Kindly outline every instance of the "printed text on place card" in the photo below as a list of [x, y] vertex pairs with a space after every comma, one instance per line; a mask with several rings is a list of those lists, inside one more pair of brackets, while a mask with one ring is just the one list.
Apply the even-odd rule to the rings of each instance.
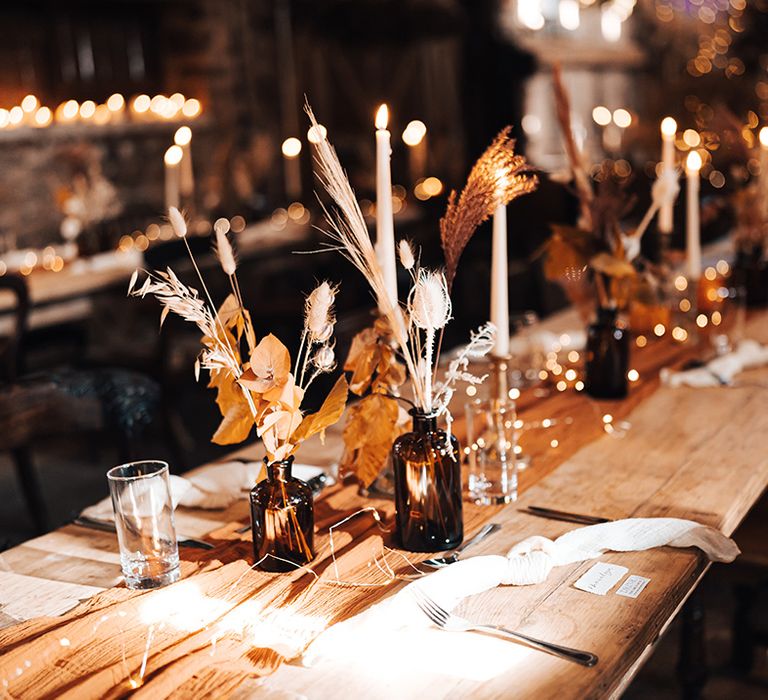
[[628, 568], [613, 564], [603, 562], [599, 562], [594, 565], [574, 583], [574, 587], [581, 590], [598, 595], [604, 595], [615, 586], [618, 582], [629, 570]]

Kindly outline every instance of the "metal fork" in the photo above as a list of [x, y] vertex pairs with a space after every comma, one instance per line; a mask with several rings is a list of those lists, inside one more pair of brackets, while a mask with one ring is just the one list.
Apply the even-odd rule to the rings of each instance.
[[564, 659], [588, 667], [594, 666], [598, 661], [598, 657], [592, 653], [559, 645], [541, 640], [495, 625], [476, 624], [457, 616], [442, 608], [415, 584], [411, 589], [418, 607], [436, 626], [449, 631], [482, 631], [523, 642], [536, 649], [547, 652]]

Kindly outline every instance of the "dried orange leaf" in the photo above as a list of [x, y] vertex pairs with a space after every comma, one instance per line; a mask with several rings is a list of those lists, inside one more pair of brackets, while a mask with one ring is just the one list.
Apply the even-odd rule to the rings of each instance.
[[250, 356], [250, 369], [255, 378], [251, 380], [245, 379], [241, 380], [242, 385], [259, 393], [264, 393], [275, 387], [283, 386], [288, 380], [290, 374], [291, 362], [289, 351], [274, 335], [269, 334], [260, 341]]
[[322, 432], [327, 428], [336, 423], [343, 413], [348, 395], [348, 385], [346, 379], [342, 374], [339, 378], [320, 408], [316, 413], [306, 416], [290, 438], [291, 442], [297, 445], [302, 441], [318, 433]]
[[243, 404], [239, 404], [230, 406], [229, 411], [225, 414], [223, 419], [212, 439], [214, 443], [223, 445], [240, 443], [246, 439], [250, 433], [253, 426], [253, 418], [247, 405]]

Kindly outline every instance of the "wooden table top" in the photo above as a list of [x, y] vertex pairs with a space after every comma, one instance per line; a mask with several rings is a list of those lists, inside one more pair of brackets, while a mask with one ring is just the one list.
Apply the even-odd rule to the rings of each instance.
[[[698, 551], [666, 548], [601, 556], [652, 580], [638, 598], [590, 595], [572, 586], [593, 561], [555, 568], [545, 583], [523, 587], [500, 587], [467, 599], [460, 607], [466, 617], [502, 625], [555, 642], [596, 652], [601, 662], [591, 670], [494, 638], [429, 629], [390, 635], [362, 629], [359, 642], [308, 668], [294, 658], [323, 630], [364, 610], [402, 587], [424, 557], [388, 549], [389, 537], [366, 511], [335, 530], [333, 558], [328, 529], [362, 508], [376, 508], [388, 528], [393, 522], [392, 502], [361, 498], [353, 486], [335, 485], [316, 502], [317, 554], [311, 571], [277, 575], [251, 571], [250, 537], [234, 533], [248, 518], [245, 500], [222, 512], [178, 510], [177, 531], [189, 535], [206, 535], [218, 547], [212, 552], [182, 548], [182, 584], [146, 595], [112, 587], [120, 580], [115, 537], [70, 525], [0, 554], [0, 623], [68, 607], [79, 598], [97, 595], [60, 617], [41, 617], [0, 631], [0, 686], [12, 697], [119, 697], [135, 691], [135, 697], [314, 697], [435, 698], [484, 697], [586, 698], [619, 695], [709, 565]], [[521, 441], [533, 464], [521, 474], [522, 495], [517, 505], [483, 508], [466, 503], [465, 530], [469, 537], [489, 520], [502, 523], [503, 529], [477, 547], [473, 553], [503, 553], [521, 539], [536, 534], [553, 538], [577, 526], [520, 513], [527, 503], [606, 517], [665, 516], [691, 518], [731, 534], [768, 484], [766, 391], [768, 367], [742, 373], [734, 388], [660, 388], [657, 371], [702, 351], [663, 338], [633, 352], [631, 364], [641, 375], [624, 402], [598, 402], [571, 390], [540, 397], [522, 395], [518, 409], [527, 427]], [[338, 457], [338, 429], [322, 445], [308, 442], [298, 460], [326, 465]], [[768, 343], [768, 311], [751, 316], [746, 336]], [[573, 313], [551, 320], [549, 327], [563, 331], [580, 327]], [[632, 424], [625, 434], [605, 432], [603, 415]]]

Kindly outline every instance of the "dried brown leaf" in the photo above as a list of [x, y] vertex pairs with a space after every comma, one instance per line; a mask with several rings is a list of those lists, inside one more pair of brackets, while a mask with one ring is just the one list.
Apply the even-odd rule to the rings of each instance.
[[342, 460], [342, 467], [347, 471], [353, 473], [362, 485], [369, 486], [376, 478], [384, 466], [393, 443], [400, 431], [397, 424], [399, 412], [397, 402], [389, 397], [375, 393], [367, 396], [360, 401], [350, 406], [343, 434], [345, 450]]

